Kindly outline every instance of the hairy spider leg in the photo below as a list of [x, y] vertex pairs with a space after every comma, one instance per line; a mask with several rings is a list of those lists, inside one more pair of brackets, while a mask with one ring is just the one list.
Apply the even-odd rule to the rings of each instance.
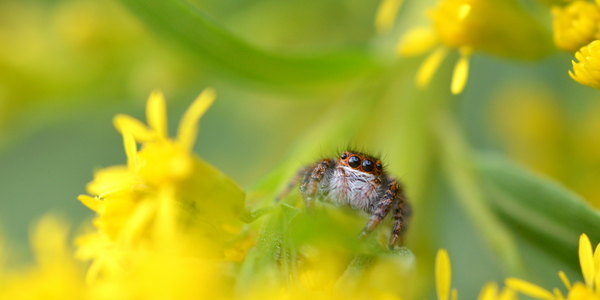
[[327, 169], [331, 167], [335, 162], [330, 159], [323, 159], [317, 163], [314, 167], [311, 173], [310, 169], [307, 171], [301, 186], [301, 190], [306, 208], [309, 213], [313, 210], [314, 201], [314, 197], [317, 192], [319, 183], [323, 178]]
[[304, 167], [300, 169], [299, 169], [292, 179], [289, 182], [285, 189], [283, 190], [275, 197], [274, 202], [277, 202], [276, 203], [280, 201], [284, 198], [293, 190], [296, 185], [302, 182], [301, 179], [303, 179], [307, 173], [309, 169], [309, 167]]
[[378, 204], [378, 206], [374, 213], [372, 214], [370, 219], [362, 231], [360, 237], [361, 239], [365, 237], [377, 227], [380, 223], [387, 215], [390, 211], [393, 203], [397, 196], [399, 189], [400, 189], [398, 183], [393, 179], [388, 186], [384, 196]]
[[400, 245], [404, 245], [404, 234], [407, 229], [406, 223], [407, 224], [411, 214], [411, 207], [406, 198], [404, 194], [403, 188], [404, 187], [400, 186], [394, 209], [394, 216], [393, 214], [394, 222], [392, 232], [389, 243], [389, 248], [392, 250], [397, 241], [398, 237], [400, 237]]

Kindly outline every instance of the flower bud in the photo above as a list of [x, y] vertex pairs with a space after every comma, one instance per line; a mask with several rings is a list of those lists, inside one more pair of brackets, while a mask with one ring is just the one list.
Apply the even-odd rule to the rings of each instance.
[[586, 1], [575, 1], [565, 7], [553, 7], [552, 12], [554, 18], [553, 23], [554, 43], [561, 50], [573, 52], [595, 40], [600, 38], [600, 31], [598, 25], [600, 21], [600, 8], [594, 3]]

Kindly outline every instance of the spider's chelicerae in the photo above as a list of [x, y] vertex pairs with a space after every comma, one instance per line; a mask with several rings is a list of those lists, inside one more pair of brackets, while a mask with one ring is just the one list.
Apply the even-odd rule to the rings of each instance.
[[312, 211], [315, 199], [339, 205], [347, 205], [356, 210], [360, 210], [370, 215], [370, 219], [360, 234], [361, 238], [366, 236], [378, 226], [390, 212], [393, 212], [393, 229], [388, 243], [391, 250], [400, 236], [401, 244], [403, 235], [407, 228], [407, 224], [411, 213], [411, 208], [404, 194], [403, 187], [397, 179], [387, 175], [380, 160], [372, 156], [354, 151], [344, 151], [336, 158], [321, 159], [318, 163], [300, 169], [284, 191], [277, 196], [276, 201], [280, 201], [286, 195], [301, 181], [300, 190], [307, 210]]

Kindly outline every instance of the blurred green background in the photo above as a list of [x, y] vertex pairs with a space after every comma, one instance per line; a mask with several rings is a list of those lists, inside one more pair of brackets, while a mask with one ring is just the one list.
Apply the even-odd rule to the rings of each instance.
[[[121, 137], [112, 126], [112, 116], [122, 112], [144, 120], [145, 99], [153, 89], [161, 89], [167, 98], [171, 131], [188, 105], [205, 86], [215, 86], [218, 99], [202, 120], [195, 152], [247, 188], [287, 161], [289, 175], [296, 167], [335, 153], [349, 143], [383, 155], [391, 173], [404, 181], [417, 209], [407, 243], [418, 258], [420, 283], [416, 294], [434, 300], [432, 267], [436, 249], [443, 247], [449, 251], [453, 267], [453, 281], [461, 297], [474, 298], [485, 281], [501, 281], [508, 275], [522, 275], [546, 287], [561, 286], [556, 271], [564, 269], [572, 280], [580, 279], [575, 253], [567, 259], [532, 241], [522, 229], [501, 218], [516, 242], [526, 271], [518, 274], [493, 249], [454, 188], [439, 147], [427, 130], [429, 122], [437, 123], [439, 109], [450, 114], [470, 151], [498, 153], [538, 175], [555, 180], [600, 207], [600, 190], [596, 188], [600, 178], [600, 105], [598, 91], [576, 84], [567, 74], [573, 55], [556, 51], [539, 61], [521, 61], [498, 58], [478, 52], [472, 57], [469, 81], [462, 95], [452, 97], [448, 91], [455, 53], [443, 63], [427, 91], [414, 88], [413, 77], [423, 58], [397, 58], [393, 50], [399, 37], [415, 24], [428, 24], [424, 12], [437, 1], [406, 1], [391, 32], [379, 36], [372, 27], [379, 1], [337, 0], [238, 0], [189, 2], [210, 22], [205, 29], [181, 22], [166, 9], [163, 16], [152, 16], [142, 2], [82, 0], [50, 1], [0, 1], [0, 221], [13, 256], [25, 261], [29, 258], [27, 233], [30, 223], [49, 210], [63, 213], [75, 228], [94, 215], [76, 200], [97, 168], [126, 163]], [[521, 5], [550, 32], [550, 15], [546, 6], [534, 1], [520, 1]], [[235, 45], [218, 49], [217, 44], [195, 38], [212, 32]]]

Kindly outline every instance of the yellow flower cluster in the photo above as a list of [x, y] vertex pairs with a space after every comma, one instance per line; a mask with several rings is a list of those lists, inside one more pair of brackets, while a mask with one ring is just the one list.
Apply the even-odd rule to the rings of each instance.
[[[451, 93], [456, 94], [461, 93], [465, 86], [468, 78], [470, 57], [476, 50], [503, 57], [522, 59], [537, 59], [544, 55], [548, 50], [543, 29], [529, 16], [525, 13], [512, 1], [490, 0], [441, 0], [436, 6], [428, 11], [428, 16], [432, 23], [433, 27], [417, 27], [412, 29], [403, 36], [398, 45], [397, 51], [400, 56], [410, 56], [423, 54], [434, 48], [422, 64], [416, 76], [416, 84], [420, 87], [426, 87], [451, 49], [457, 49], [460, 57], [454, 68], [451, 86]], [[386, 5], [388, 1], [383, 1], [380, 8]], [[386, 23], [377, 19], [378, 23]]]
[[558, 275], [568, 291], [566, 298], [558, 288], [554, 288], [552, 292], [534, 284], [517, 278], [510, 278], [506, 279], [506, 285], [511, 288], [533, 298], [543, 300], [600, 300], [600, 243], [593, 253], [591, 242], [586, 234], [581, 234], [579, 242], [579, 258], [582, 274], [584, 279], [584, 283], [580, 282], [571, 283], [564, 272], [560, 271]]
[[593, 41], [600, 38], [600, 30], [599, 26], [600, 18], [600, 8], [595, 4], [588, 1], [584, 1], [578, 0], [571, 3], [565, 7], [552, 7], [552, 13], [554, 17], [553, 24], [554, 41], [556, 46], [560, 49], [566, 51], [574, 52]]
[[176, 138], [168, 138], [166, 104], [161, 92], [153, 92], [148, 101], [147, 110], [148, 126], [126, 115], [117, 115], [114, 120], [115, 127], [123, 135], [128, 164], [102, 169], [96, 172], [93, 180], [86, 188], [92, 196], [82, 195], [78, 199], [98, 214], [93, 223], [96, 229], [78, 238], [76, 257], [92, 262], [87, 272], [86, 281], [91, 287], [91, 293], [102, 298], [113, 299], [125, 294], [130, 298], [161, 299], [170, 298], [185, 299], [213, 297], [223, 294], [224, 276], [218, 271], [223, 261], [225, 247], [224, 243], [231, 234], [231, 228], [240, 228], [239, 219], [247, 214], [244, 205], [244, 192], [230, 179], [192, 153], [200, 118], [215, 99], [215, 91], [209, 88], [199, 96], [185, 113], [179, 125]]
[[592, 42], [588, 45], [581, 48], [575, 55], [578, 62], [573, 61], [573, 72], [569, 71], [569, 75], [576, 81], [581, 84], [593, 87], [600, 90], [600, 39]]
[[592, 2], [581, 0], [577, 0], [564, 7], [553, 7], [552, 12], [554, 17], [553, 24], [554, 42], [557, 47], [562, 50], [572, 52], [578, 51], [574, 54], [578, 62], [572, 61], [573, 67], [573, 72], [569, 71], [570, 77], [579, 83], [585, 85], [600, 89], [600, 56], [598, 52], [600, 41], [600, 1]]

